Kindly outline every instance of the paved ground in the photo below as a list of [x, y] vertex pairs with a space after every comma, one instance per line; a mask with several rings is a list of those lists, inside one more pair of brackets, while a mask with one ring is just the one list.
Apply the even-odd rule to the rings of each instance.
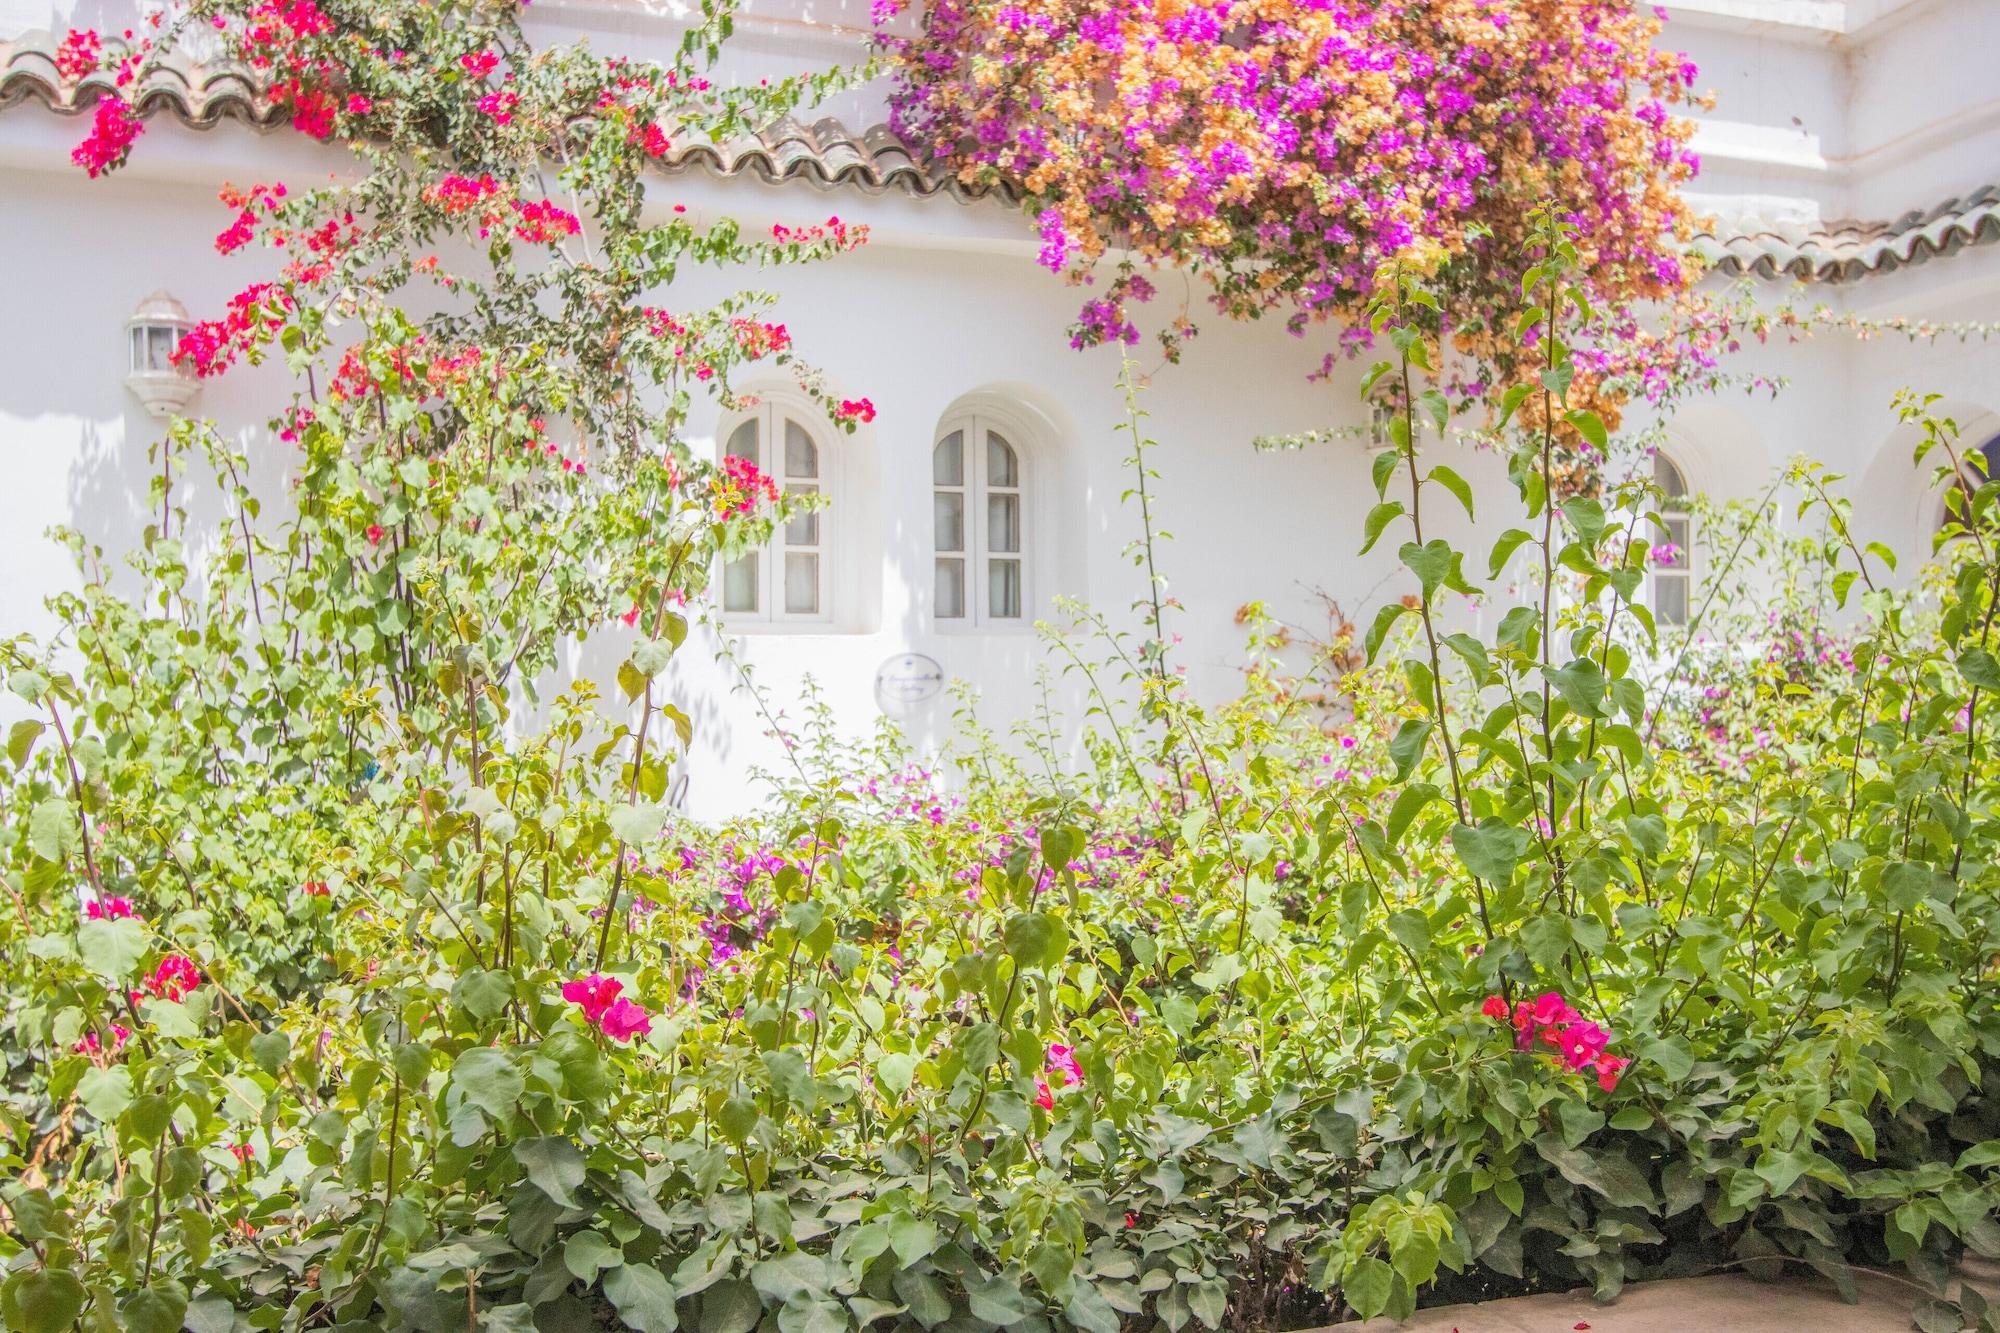
[[[1383, 1319], [1339, 1325], [1338, 1333], [1564, 1333], [1584, 1329], [1594, 1333], [1897, 1333], [1911, 1329], [1912, 1289], [1888, 1279], [1862, 1274], [1858, 1280], [1860, 1304], [1847, 1306], [1829, 1283], [1804, 1276], [1766, 1284], [1742, 1275], [1729, 1275], [1632, 1284], [1613, 1305], [1597, 1305], [1585, 1291], [1562, 1295], [1551, 1294], [1423, 1310], [1400, 1326]], [[1985, 1265], [1967, 1274], [1983, 1291], [1993, 1292], [2000, 1283], [2000, 1267]]]

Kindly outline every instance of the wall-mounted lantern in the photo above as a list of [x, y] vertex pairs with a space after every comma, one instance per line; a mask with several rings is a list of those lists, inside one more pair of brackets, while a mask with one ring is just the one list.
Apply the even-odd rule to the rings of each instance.
[[166, 421], [185, 411], [199, 391], [199, 380], [172, 365], [171, 355], [183, 336], [195, 326], [185, 306], [162, 290], [143, 299], [128, 322], [129, 360], [126, 384], [152, 417]]

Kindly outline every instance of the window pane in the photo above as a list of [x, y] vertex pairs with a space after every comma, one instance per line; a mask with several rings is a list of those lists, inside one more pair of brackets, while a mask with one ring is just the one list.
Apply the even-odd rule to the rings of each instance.
[[815, 553], [788, 552], [785, 557], [785, 611], [790, 614], [816, 614], [819, 609], [819, 556]]
[[758, 609], [758, 554], [752, 553], [729, 563], [724, 570], [724, 609], [728, 612], [755, 613]]
[[1011, 619], [1021, 617], [1021, 567], [1019, 561], [995, 559], [989, 562], [989, 614], [996, 619]]
[[1012, 446], [996, 433], [989, 432], [987, 438], [987, 484], [997, 487], [1019, 487], [1017, 458]]
[[1668, 499], [1683, 498], [1688, 494], [1684, 477], [1677, 465], [1663, 453], [1656, 450], [1654, 454], [1654, 465], [1655, 483]]
[[1658, 565], [1663, 569], [1684, 570], [1690, 568], [1690, 522], [1685, 516], [1665, 516], [1666, 543], [1673, 548], [1672, 559], [1657, 561]]
[[934, 495], [934, 549], [941, 551], [963, 551], [965, 547], [965, 496], [960, 492], [936, 491]]
[[988, 495], [988, 512], [987, 549], [995, 552], [1016, 553], [1020, 552], [1020, 496], [1016, 494], [995, 494]]
[[963, 449], [963, 432], [953, 432], [938, 443], [934, 450], [934, 485], [959, 487], [964, 484]]
[[756, 466], [759, 462], [758, 422], [754, 418], [741, 423], [729, 437], [725, 451], [728, 456], [743, 458]]
[[177, 330], [170, 327], [156, 327], [151, 330], [151, 369], [164, 372], [172, 369], [170, 357], [177, 339]]
[[934, 611], [936, 617], [946, 619], [964, 618], [964, 561], [956, 558], [941, 558], [936, 561]]
[[1685, 626], [1689, 618], [1689, 578], [1683, 574], [1662, 574], [1655, 576], [1655, 602], [1654, 611], [1656, 623], [1663, 626]]
[[818, 450], [810, 436], [798, 423], [787, 419], [786, 424], [786, 438], [785, 471], [788, 478], [817, 478], [819, 474], [818, 467]]
[[[784, 544], [794, 547], [814, 547], [820, 544], [819, 526], [820, 514], [815, 511], [796, 515], [787, 521], [784, 528]], [[792, 485], [786, 488], [788, 496], [811, 497], [818, 495], [817, 487]]]

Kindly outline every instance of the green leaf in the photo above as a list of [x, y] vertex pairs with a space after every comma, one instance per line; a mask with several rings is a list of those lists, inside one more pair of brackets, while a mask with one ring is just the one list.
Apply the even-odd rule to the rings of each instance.
[[1364, 543], [1358, 554], [1365, 554], [1375, 546], [1383, 532], [1392, 521], [1406, 512], [1404, 504], [1397, 501], [1385, 501], [1372, 507], [1364, 522]]
[[658, 677], [669, 665], [677, 644], [669, 639], [657, 639], [644, 641], [634, 648], [631, 659], [632, 665], [644, 677], [650, 680]]
[[1490, 818], [1477, 827], [1458, 823], [1451, 832], [1452, 844], [1460, 859], [1473, 875], [1497, 887], [1504, 887], [1511, 882], [1516, 868], [1529, 843], [1529, 836], [1525, 830]]
[[1593, 1190], [1615, 1206], [1649, 1208], [1657, 1203], [1656, 1197], [1643, 1172], [1614, 1148], [1590, 1149], [1569, 1147], [1557, 1133], [1545, 1132], [1534, 1140], [1538, 1153], [1572, 1183]]
[[35, 855], [52, 862], [61, 862], [76, 845], [78, 836], [74, 805], [65, 798], [52, 796], [42, 800], [33, 807], [29, 820], [28, 843]]
[[1508, 529], [1501, 534], [1495, 542], [1489, 560], [1489, 578], [1497, 578], [1519, 547], [1532, 539], [1529, 533], [1520, 529]]
[[520, 1140], [513, 1145], [514, 1156], [530, 1183], [551, 1200], [567, 1208], [574, 1209], [585, 1206], [574, 1193], [585, 1181], [585, 1163], [581, 1150], [567, 1137], [551, 1136]]
[[11, 1274], [0, 1287], [0, 1313], [4, 1313], [7, 1328], [25, 1333], [69, 1333], [81, 1313], [85, 1298], [85, 1289], [77, 1276], [65, 1270], [26, 1268]]
[[643, 1333], [673, 1333], [678, 1327], [674, 1291], [667, 1279], [655, 1268], [646, 1264], [624, 1264], [612, 1270], [603, 1282], [603, 1291], [618, 1311], [620, 1318], [627, 1326]]
[[1422, 808], [1440, 796], [1439, 787], [1429, 783], [1412, 783], [1399, 794], [1392, 808], [1385, 830], [1388, 841], [1392, 845], [1398, 841]]
[[1389, 481], [1393, 475], [1402, 455], [1399, 451], [1386, 449], [1376, 454], [1371, 464], [1371, 474], [1376, 494], [1380, 497], [1384, 494]]
[[1601, 419], [1596, 413], [1585, 409], [1569, 411], [1567, 420], [1601, 455], [1607, 447], [1608, 435]]
[[624, 1262], [622, 1249], [595, 1230], [586, 1230], [571, 1234], [564, 1243], [563, 1262], [568, 1272], [578, 1280], [587, 1283], [594, 1283], [601, 1271], [618, 1266]]
[[44, 724], [38, 720], [30, 718], [16, 721], [8, 731], [7, 752], [12, 762], [18, 767], [25, 764], [37, 740], [44, 730]]
[[484, 1021], [498, 1017], [515, 997], [513, 977], [505, 970], [475, 968], [462, 974], [452, 989], [453, 999], [477, 1019]]
[[912, 1267], [920, 1260], [929, 1256], [936, 1248], [938, 1236], [935, 1224], [928, 1219], [917, 1217], [907, 1213], [898, 1213], [891, 1218], [888, 1226], [890, 1247], [904, 1268]]
[[113, 982], [123, 982], [131, 976], [149, 945], [144, 925], [136, 918], [86, 920], [78, 929], [78, 950], [84, 965], [97, 975]]
[[1059, 962], [1067, 933], [1056, 918], [1046, 912], [1034, 911], [1015, 914], [1007, 920], [1003, 929], [1003, 938], [1007, 952], [1021, 967], [1038, 967], [1049, 966]]
[[121, 1323], [128, 1333], [182, 1333], [188, 1302], [187, 1290], [176, 1281], [160, 1281], [136, 1293], [125, 1302], [121, 1310]]
[[1363, 1257], [1349, 1264], [1341, 1284], [1341, 1295], [1363, 1319], [1375, 1318], [1387, 1309], [1393, 1291], [1394, 1273], [1389, 1264], [1371, 1255]]
[[607, 819], [613, 832], [624, 843], [634, 846], [642, 845], [658, 834], [665, 824], [669, 812], [664, 806], [621, 804], [612, 809]]
[[1465, 592], [1472, 591], [1459, 574], [1460, 554], [1444, 539], [1434, 539], [1421, 545], [1407, 541], [1398, 551], [1399, 559], [1418, 576], [1426, 600], [1431, 598], [1439, 588], [1446, 587]]
[[1429, 479], [1443, 486], [1458, 499], [1469, 519], [1474, 517], [1474, 497], [1469, 483], [1456, 471], [1445, 465], [1438, 465], [1429, 473]]
[[248, 1047], [253, 1062], [266, 1073], [276, 1077], [289, 1058], [291, 1049], [291, 1039], [282, 1031], [260, 1033], [250, 1039]]
[[719, 1282], [704, 1294], [701, 1301], [699, 1327], [702, 1333], [751, 1333], [763, 1319], [763, 1306], [755, 1290], [748, 1282], [736, 1278]]
[[1990, 1139], [1969, 1147], [1957, 1158], [1954, 1170], [1964, 1172], [1976, 1167], [2000, 1164], [2000, 1139]]
[[1367, 661], [1372, 665], [1389, 630], [1399, 618], [1411, 609], [1401, 601], [1386, 603], [1377, 613], [1364, 640]]
[[1570, 708], [1583, 717], [1597, 717], [1602, 715], [1608, 684], [1603, 672], [1594, 661], [1579, 658], [1560, 668], [1545, 669], [1543, 673]]
[[968, 1306], [973, 1317], [1005, 1329], [1039, 1312], [1037, 1304], [1024, 1294], [1017, 1283], [1002, 1275], [993, 1275], [979, 1281], [967, 1280], [966, 1287]]
[[2000, 690], [2000, 663], [1991, 652], [1980, 648], [1972, 648], [1961, 654], [1957, 661], [1959, 671], [1966, 681], [1985, 690]]
[[477, 1046], [461, 1052], [455, 1061], [450, 1074], [450, 1085], [495, 1120], [505, 1122], [514, 1112], [526, 1086], [525, 1076], [508, 1053], [491, 1047]]
[[1395, 765], [1397, 782], [1406, 780], [1422, 755], [1427, 738], [1433, 728], [1430, 722], [1417, 719], [1408, 719], [1401, 726], [1388, 747], [1388, 753]]

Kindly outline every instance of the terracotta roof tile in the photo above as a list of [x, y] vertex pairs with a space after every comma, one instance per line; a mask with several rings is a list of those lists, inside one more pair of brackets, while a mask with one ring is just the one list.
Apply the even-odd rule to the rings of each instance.
[[[1691, 247], [1721, 273], [1841, 284], [2000, 240], [2000, 184], [1967, 195], [1887, 222], [1847, 221], [1811, 228], [1750, 222], [1725, 232], [1697, 235]], [[925, 162], [885, 124], [856, 132], [831, 116], [807, 125], [788, 118], [758, 133], [717, 142], [678, 141], [661, 163], [668, 172], [704, 171], [719, 177], [750, 177], [773, 183], [804, 183], [823, 190], [854, 188], [872, 194], [899, 192], [916, 197], [946, 196], [962, 202], [991, 195], [1015, 201], [1019, 194], [1008, 187], [961, 181], [948, 171]], [[231, 119], [265, 130], [284, 119], [253, 71], [237, 63], [198, 61], [175, 55], [150, 74], [132, 100], [140, 116], [167, 114], [200, 129]], [[95, 74], [72, 86], [59, 77], [53, 60], [58, 41], [49, 33], [31, 33], [0, 45], [0, 108], [31, 101], [62, 114], [83, 114], [112, 83], [108, 75]]]

